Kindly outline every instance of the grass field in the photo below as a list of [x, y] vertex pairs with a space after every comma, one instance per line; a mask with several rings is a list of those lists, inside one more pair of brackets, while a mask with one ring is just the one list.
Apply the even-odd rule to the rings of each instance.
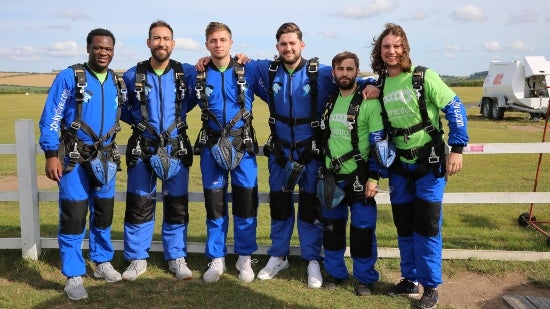
[[[352, 282], [333, 292], [304, 289], [306, 264], [297, 257], [291, 258], [292, 269], [268, 283], [256, 281], [249, 285], [239, 283], [234, 268], [235, 256], [228, 256], [228, 272], [219, 283], [212, 285], [205, 284], [198, 279], [208, 262], [201, 254], [190, 255], [189, 262], [195, 278], [190, 282], [176, 282], [166, 271], [166, 266], [161, 254], [153, 253], [149, 269], [142, 280], [111, 286], [101, 281], [88, 278], [86, 284], [93, 298], [87, 302], [74, 304], [61, 295], [64, 279], [59, 272], [59, 253], [55, 250], [43, 250], [39, 261], [21, 261], [21, 250], [5, 250], [0, 253], [0, 308], [62, 308], [70, 306], [99, 308], [150, 307], [298, 308], [315, 308], [322, 299], [324, 308], [403, 308], [409, 305], [408, 301], [382, 295], [394, 282], [386, 275], [399, 269], [396, 259], [380, 259], [377, 267], [382, 276], [379, 285], [380, 295], [366, 299], [350, 298], [353, 287]], [[473, 204], [445, 205], [443, 235], [445, 249], [485, 249], [531, 251], [548, 251], [545, 238], [534, 230], [520, 227], [517, 223], [518, 214], [529, 210], [529, 204]], [[446, 192], [531, 192], [533, 188], [538, 154], [515, 155], [464, 155], [464, 170], [450, 179]], [[481, 94], [481, 88], [454, 88], [467, 106], [471, 143], [514, 142], [541, 142], [544, 122], [529, 122], [525, 113], [506, 113], [504, 121], [495, 122], [480, 118], [477, 102]], [[11, 144], [15, 142], [13, 124], [16, 119], [34, 119], [38, 139], [38, 121], [46, 95], [0, 95], [0, 103], [4, 108], [0, 116], [0, 144]], [[546, 274], [550, 263], [546, 261], [528, 263], [469, 261], [444, 261], [444, 273], [455, 274], [466, 271], [497, 275], [509, 271], [517, 271], [528, 275], [531, 281], [541, 286], [550, 287], [550, 281]], [[0, 237], [20, 237], [19, 224], [19, 209], [17, 203], [0, 202]], [[377, 229], [379, 247], [397, 247], [390, 207], [382, 205], [379, 209]], [[205, 242], [204, 224], [205, 213], [202, 203], [191, 203], [190, 208], [189, 241]], [[57, 203], [44, 202], [40, 204], [41, 237], [55, 237], [57, 230]], [[266, 105], [259, 100], [254, 108], [254, 122], [260, 144], [264, 143], [268, 134]], [[263, 203], [259, 209], [258, 244], [269, 245], [269, 208]], [[16, 163], [14, 155], [3, 155], [0, 164], [0, 176], [16, 175]], [[537, 191], [550, 191], [549, 165], [550, 157], [545, 155]], [[122, 239], [123, 203], [117, 203], [113, 225], [113, 239]], [[198, 157], [191, 170], [190, 191], [201, 192], [201, 184]], [[267, 170], [265, 157], [258, 157], [260, 192], [267, 192]], [[189, 115], [190, 135], [193, 142], [200, 125], [199, 109], [195, 109]], [[550, 218], [550, 205], [536, 205], [535, 213], [539, 219]], [[124, 172], [118, 174], [117, 190], [124, 192], [126, 177]], [[125, 266], [121, 252], [117, 252], [113, 263], [119, 270]], [[119, 136], [119, 144], [125, 144], [130, 131], [126, 125]], [[43, 159], [41, 155], [37, 159], [38, 174], [43, 175]], [[157, 222], [154, 239], [160, 241], [160, 223]], [[259, 265], [263, 265], [268, 257], [258, 255]], [[295, 232], [292, 244], [297, 246], [298, 240]], [[162, 207], [157, 208], [157, 217], [162, 216]], [[233, 243], [231, 232], [227, 242]]]

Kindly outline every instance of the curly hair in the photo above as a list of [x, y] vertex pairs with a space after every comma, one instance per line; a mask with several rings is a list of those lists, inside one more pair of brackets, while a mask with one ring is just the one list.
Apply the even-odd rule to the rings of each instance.
[[371, 67], [375, 73], [381, 76], [386, 74], [386, 67], [384, 62], [381, 56], [381, 48], [382, 40], [388, 35], [393, 35], [401, 38], [401, 42], [403, 50], [403, 53], [399, 61], [403, 72], [411, 72], [412, 62], [410, 58], [410, 46], [405, 32], [402, 27], [396, 24], [392, 23], [386, 23], [383, 31], [378, 37], [373, 39], [371, 57]]

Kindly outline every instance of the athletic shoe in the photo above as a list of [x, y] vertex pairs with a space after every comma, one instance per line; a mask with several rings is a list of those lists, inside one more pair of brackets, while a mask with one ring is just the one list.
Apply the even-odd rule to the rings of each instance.
[[345, 279], [336, 278], [330, 275], [324, 281], [324, 288], [331, 290], [335, 289], [338, 286], [342, 283]]
[[307, 269], [308, 271], [308, 287], [311, 288], [321, 288], [323, 281], [320, 268], [319, 262], [316, 260], [311, 260], [313, 261], [309, 261], [309, 264]]
[[235, 266], [236, 268], [240, 273], [238, 277], [242, 282], [248, 283], [253, 281], [255, 276], [254, 272], [252, 268], [252, 263], [251, 256], [243, 256], [239, 255], [239, 257], [237, 261]]
[[436, 288], [424, 288], [423, 294], [418, 304], [418, 308], [425, 309], [432, 309], [437, 307], [438, 299], [438, 292]]
[[358, 296], [367, 296], [372, 294], [371, 290], [371, 286], [367, 284], [361, 284], [361, 283], [357, 285], [354, 290], [355, 290], [355, 294]]
[[258, 273], [257, 278], [261, 280], [267, 280], [271, 279], [278, 274], [278, 272], [285, 270], [289, 268], [289, 263], [287, 257], [283, 260], [282, 260], [278, 257], [270, 257], [265, 267]]
[[122, 277], [123, 280], [130, 281], [136, 280], [140, 275], [146, 272], [147, 266], [147, 261], [143, 259], [141, 260], [132, 260], [126, 270], [123, 272]]
[[94, 273], [94, 277], [97, 278], [104, 278], [106, 281], [111, 283], [116, 282], [117, 282], [123, 279], [120, 273], [114, 269], [110, 262], [103, 262], [105, 263], [98, 264], [95, 266]]
[[169, 270], [175, 274], [177, 279], [185, 280], [193, 278], [192, 277], [192, 272], [188, 267], [186, 261], [184, 257], [181, 257], [176, 259], [170, 260], [169, 261], [168, 260]]
[[406, 296], [413, 297], [418, 296], [419, 293], [418, 284], [407, 279], [402, 278], [400, 282], [393, 287], [389, 294], [391, 296]]
[[203, 280], [206, 282], [215, 282], [219, 280], [220, 276], [224, 273], [226, 269], [225, 264], [225, 260], [222, 256], [222, 258], [216, 258], [212, 260], [209, 264], [209, 268], [208, 269], [203, 275]]
[[74, 300], [79, 300], [86, 299], [88, 298], [88, 294], [86, 290], [83, 285], [83, 278], [80, 276], [75, 276], [77, 277], [72, 277], [67, 279], [66, 284], [64, 291], [67, 295], [69, 299]]

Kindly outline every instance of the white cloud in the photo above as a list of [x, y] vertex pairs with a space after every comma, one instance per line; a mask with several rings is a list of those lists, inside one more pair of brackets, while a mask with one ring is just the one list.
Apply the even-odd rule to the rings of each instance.
[[46, 49], [45, 53], [51, 56], [58, 57], [70, 57], [82, 55], [85, 51], [85, 49], [78, 46], [77, 42], [71, 41], [67, 41], [65, 42], [57, 42], [52, 45], [49, 49]]
[[55, 12], [54, 16], [56, 17], [68, 19], [75, 21], [78, 20], [89, 20], [92, 18], [88, 15], [80, 12], [76, 10], [66, 9], [64, 10], [60, 10], [56, 12]]
[[521, 10], [523, 11], [511, 13], [506, 20], [505, 23], [511, 25], [518, 24], [533, 23], [537, 22], [539, 18], [539, 14], [535, 11], [529, 10]]
[[36, 62], [40, 60], [40, 57], [36, 49], [30, 46], [26, 46], [21, 48], [5, 49], [0, 49], [0, 57], [16, 62]]
[[502, 49], [499, 42], [495, 41], [489, 41], [491, 42], [486, 42], [484, 45], [484, 49], [489, 52], [498, 52], [502, 50]]
[[523, 42], [519, 40], [517, 40], [512, 43], [512, 50], [517, 51], [531, 51], [535, 49], [531, 46], [528, 46]]
[[204, 45], [193, 39], [187, 38], [175, 38], [176, 43], [175, 48], [175, 49], [182, 50], [200, 50], [204, 48]]
[[319, 30], [321, 31], [317, 31], [317, 34], [326, 39], [336, 39], [340, 37], [337, 33], [329, 31]]
[[468, 5], [466, 6], [460, 7], [455, 10], [451, 13], [451, 17], [461, 21], [469, 21], [478, 22], [486, 20], [486, 18], [482, 11], [477, 7], [473, 5]]
[[397, 6], [393, 1], [385, 0], [374, 0], [369, 4], [365, 6], [347, 6], [341, 11], [335, 14], [336, 15], [346, 18], [363, 19], [380, 15], [383, 13], [395, 11]]

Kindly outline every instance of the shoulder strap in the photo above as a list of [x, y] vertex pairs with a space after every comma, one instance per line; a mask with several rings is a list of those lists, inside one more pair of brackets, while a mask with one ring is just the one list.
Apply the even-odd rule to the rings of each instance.
[[245, 70], [244, 65], [240, 64], [235, 60], [234, 63], [234, 69], [236, 76], [237, 80], [238, 90], [237, 102], [241, 108], [242, 110], [245, 106], [245, 95], [246, 87]]

